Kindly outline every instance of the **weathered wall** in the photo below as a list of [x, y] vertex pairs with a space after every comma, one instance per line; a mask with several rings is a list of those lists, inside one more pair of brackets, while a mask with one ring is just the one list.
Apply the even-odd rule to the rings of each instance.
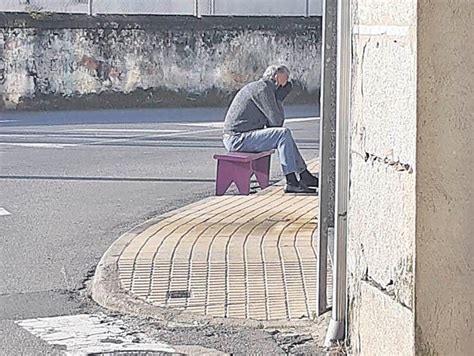
[[182, 16], [105, 16], [92, 18], [80, 15], [24, 15], [0, 14], [0, 105], [9, 108], [43, 108], [143, 106], [196, 105], [225, 105], [237, 89], [247, 82], [259, 78], [267, 65], [276, 62], [284, 62], [290, 67], [296, 88], [289, 102], [317, 101], [320, 86], [321, 18], [198, 18]]
[[413, 303], [414, 273], [416, 137], [416, 0], [352, 0], [353, 42], [351, 117], [351, 155], [350, 192], [348, 218], [348, 262], [349, 336], [354, 352], [366, 355], [408, 355], [414, 352]]
[[474, 1], [420, 1], [418, 5], [418, 94], [417, 163], [416, 276], [415, 280], [416, 338], [417, 353], [421, 355], [472, 355], [474, 351], [474, 205], [473, 199], [474, 181], [474, 46], [471, 35], [474, 28]]
[[[321, 16], [322, 6], [322, 0], [297, 0], [291, 2], [287, 0], [241, 0], [237, 1], [221, 0], [198, 0], [199, 14], [215, 14], [225, 16], [260, 16], [264, 15], [283, 16], [304, 16], [307, 9], [311, 15]], [[92, 2], [92, 13], [97, 14], [162, 14], [193, 15], [195, 11], [195, 1], [191, 0], [141, 0], [137, 1], [123, 0], [101, 0]], [[71, 13], [88, 13], [88, 0], [1, 0], [0, 5], [0, 11], [10, 11], [21, 12], [34, 10], [41, 11]]]
[[472, 117], [474, 110], [474, 45], [469, 39], [474, 27], [474, 3], [465, 1], [421, 0], [352, 0], [353, 14], [352, 120], [348, 258], [349, 314], [349, 335], [355, 354], [422, 355], [470, 355], [474, 347], [474, 254], [473, 200], [474, 182], [474, 128]]

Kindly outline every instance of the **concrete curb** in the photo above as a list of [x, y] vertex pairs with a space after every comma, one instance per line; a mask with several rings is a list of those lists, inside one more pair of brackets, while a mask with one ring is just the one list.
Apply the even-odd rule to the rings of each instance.
[[[213, 325], [234, 326], [254, 328], [289, 328], [296, 327], [311, 328], [320, 322], [325, 323], [325, 316], [311, 320], [281, 320], [265, 321], [246, 319], [236, 319], [212, 317], [185, 311], [153, 305], [124, 291], [121, 287], [118, 277], [118, 259], [122, 252], [135, 237], [151, 226], [164, 219], [207, 202], [211, 202], [221, 198], [213, 196], [171, 211], [149, 220], [131, 229], [116, 240], [105, 253], [97, 266], [94, 277], [89, 288], [89, 292], [93, 300], [105, 308], [117, 312], [145, 317], [150, 317], [171, 325]], [[265, 194], [275, 189], [281, 189], [281, 184], [269, 187], [257, 194]]]

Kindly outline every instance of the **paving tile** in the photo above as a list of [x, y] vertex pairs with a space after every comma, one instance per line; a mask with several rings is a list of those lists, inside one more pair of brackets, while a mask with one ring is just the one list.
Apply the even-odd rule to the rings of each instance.
[[[150, 227], [132, 239], [118, 260], [119, 276], [122, 288], [157, 305], [168, 306], [217, 317], [248, 318], [258, 320], [299, 318], [308, 318], [316, 309], [316, 247], [313, 235], [317, 228], [316, 211], [318, 204], [317, 197], [282, 194], [282, 187], [270, 187], [259, 194], [248, 196], [223, 196], [194, 205], [188, 210], [181, 210]], [[170, 291], [178, 293], [175, 297], [168, 298]]]

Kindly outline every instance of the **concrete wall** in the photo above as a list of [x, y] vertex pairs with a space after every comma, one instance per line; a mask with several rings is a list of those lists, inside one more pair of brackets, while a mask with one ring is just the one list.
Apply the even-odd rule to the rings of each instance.
[[[267, 16], [271, 15], [282, 16], [300, 16], [305, 15], [308, 9], [311, 16], [322, 16], [322, 0], [297, 0], [289, 2], [288, 0], [241, 0], [237, 1], [221, 0], [198, 0], [199, 14], [213, 14], [227, 16], [243, 15], [248, 16]], [[195, 0], [101, 0], [92, 2], [92, 9], [94, 14], [166, 14], [193, 15], [195, 11]], [[41, 11], [75, 13], [88, 13], [88, 0], [30, 0], [28, 5], [25, 0], [1, 0], [0, 5], [0, 11]]]
[[470, 1], [419, 1], [418, 10], [418, 88], [417, 151], [417, 191], [415, 304], [416, 340], [417, 353], [421, 355], [473, 355], [474, 349], [474, 162], [474, 45], [472, 39], [472, 32], [474, 28], [474, 2]]
[[306, 5], [308, 5], [308, 11], [311, 16], [322, 16], [322, 0], [296, 0], [292, 1], [284, 0], [241, 0], [237, 1], [221, 0], [214, 0], [216, 14], [227, 15], [233, 14], [234, 15], [306, 15]]
[[354, 352], [366, 355], [408, 355], [413, 353], [414, 345], [413, 309], [415, 226], [416, 119], [416, 0], [352, 0], [353, 36], [352, 88], [351, 103], [351, 155], [350, 192], [348, 218], [348, 262], [349, 336]]
[[0, 107], [13, 108], [37, 108], [44, 109], [81, 107], [226, 105], [236, 90], [249, 81], [259, 78], [268, 64], [282, 61], [290, 67], [296, 86], [288, 102], [316, 102], [319, 98], [321, 42], [321, 18], [205, 18], [157, 16], [118, 16], [90, 17], [79, 15], [26, 15], [0, 14]]
[[474, 349], [474, 238], [472, 193], [474, 189], [474, 127], [473, 123], [474, 101], [474, 45], [470, 39], [474, 25], [474, 3], [466, 1], [385, 0], [352, 0], [353, 19], [352, 118], [348, 254], [348, 269], [349, 337], [354, 353], [366, 355], [471, 355]]

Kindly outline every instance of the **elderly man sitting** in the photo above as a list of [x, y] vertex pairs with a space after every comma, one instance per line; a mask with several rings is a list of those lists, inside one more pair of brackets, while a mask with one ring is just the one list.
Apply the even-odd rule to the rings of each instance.
[[289, 69], [282, 65], [270, 65], [260, 80], [245, 85], [235, 96], [225, 116], [223, 143], [228, 151], [261, 152], [277, 148], [283, 172], [286, 178], [286, 184], [284, 189], [286, 193], [315, 193], [315, 189], [318, 185], [318, 178], [312, 175], [307, 169], [306, 164], [297, 147], [289, 129], [282, 127], [285, 119], [282, 103], [291, 90], [293, 85], [289, 81]]

